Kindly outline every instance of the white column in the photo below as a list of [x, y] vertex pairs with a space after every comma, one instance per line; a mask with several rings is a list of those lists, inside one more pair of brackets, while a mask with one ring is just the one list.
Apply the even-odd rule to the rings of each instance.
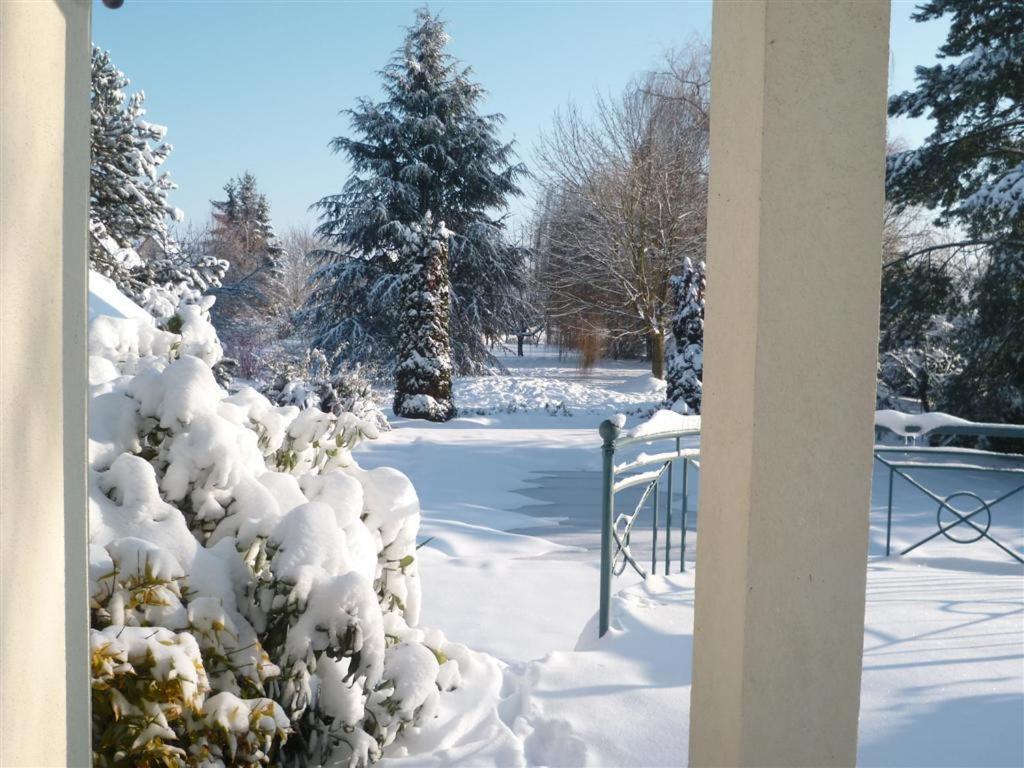
[[84, 337], [89, 146], [89, 2], [85, 0], [3, 0], [0, 4], [0, 570], [0, 766], [86, 766], [90, 764], [89, 733], [88, 613], [86, 577], [85, 400], [86, 362]]
[[704, 406], [690, 746], [690, 765], [852, 765], [855, 761], [862, 651], [879, 299], [889, 1], [858, 0], [850, 2], [716, 2], [713, 16], [710, 208]]

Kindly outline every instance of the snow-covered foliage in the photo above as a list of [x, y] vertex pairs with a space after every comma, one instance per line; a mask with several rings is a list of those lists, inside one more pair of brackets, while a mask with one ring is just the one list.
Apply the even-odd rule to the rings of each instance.
[[401, 327], [395, 375], [395, 393], [393, 409], [396, 415], [433, 421], [447, 421], [455, 415], [455, 405], [452, 396], [452, 372], [450, 325], [450, 298], [448, 262], [448, 244], [450, 236], [443, 222], [435, 225], [429, 214], [424, 221], [409, 228], [402, 253], [403, 273], [400, 289], [400, 312], [398, 317]]
[[920, 206], [935, 210], [938, 222], [958, 227], [955, 248], [973, 248], [982, 268], [968, 295], [972, 311], [955, 341], [966, 363], [950, 383], [948, 401], [939, 406], [981, 421], [1024, 421], [1024, 290], [1024, 68], [1024, 3], [981, 0], [928, 0], [912, 16], [919, 21], [949, 17], [947, 39], [938, 52], [939, 64], [916, 69], [916, 89], [894, 95], [889, 102], [890, 116], [928, 117], [935, 127], [920, 147], [889, 156], [886, 194], [896, 207]]
[[[161, 169], [173, 147], [165, 142], [166, 128], [145, 121], [144, 94], [141, 90], [127, 96], [129, 80], [112, 62], [108, 53], [94, 46], [91, 59], [90, 208], [91, 216], [105, 227], [106, 234], [122, 246], [131, 246], [148, 236], [163, 244], [167, 239], [167, 219], [180, 220], [182, 214], [167, 202], [167, 192], [177, 187]], [[93, 256], [94, 269], [114, 278], [117, 262], [109, 262], [106, 250], [97, 250]]]
[[374, 425], [378, 431], [386, 431], [391, 428], [386, 416], [378, 404], [370, 381], [359, 367], [347, 367], [333, 366], [324, 353], [317, 349], [307, 350], [300, 362], [287, 361], [271, 366], [268, 382], [260, 387], [260, 391], [277, 405], [293, 405], [302, 408], [315, 407], [338, 416], [348, 412]]
[[897, 405], [900, 397], [913, 397], [926, 412], [935, 404], [949, 402], [948, 389], [953, 378], [962, 373], [964, 361], [954, 342], [957, 325], [941, 316], [933, 316], [920, 341], [908, 340], [899, 346], [885, 351], [879, 359], [877, 402], [879, 408], [891, 408]]
[[95, 256], [90, 259], [93, 266], [102, 265], [96, 271], [112, 280], [119, 290], [147, 310], [158, 320], [170, 321], [181, 302], [196, 303], [205, 293], [219, 286], [228, 268], [227, 262], [208, 255], [193, 256], [183, 252], [173, 243], [163, 257], [148, 262], [143, 260], [134, 248], [121, 245], [107, 231], [106, 227], [97, 218], [90, 218], [91, 254], [103, 254], [98, 260]]
[[450, 248], [452, 299], [451, 321], [454, 361], [461, 371], [474, 370], [489, 357], [486, 343], [519, 323], [526, 276], [523, 251], [507, 243], [503, 218], [494, 214], [506, 208], [508, 197], [520, 194], [517, 181], [525, 169], [513, 161], [513, 148], [497, 137], [502, 116], [478, 114], [485, 91], [469, 79], [469, 72], [444, 50], [448, 40], [443, 23], [426, 9], [420, 9], [403, 45], [382, 72], [384, 99], [378, 102], [362, 100], [348, 112], [356, 138], [336, 137], [331, 149], [347, 156], [354, 171], [342, 190], [315, 203], [322, 219], [316, 233], [331, 246], [317, 253], [323, 263], [307, 314], [315, 330], [314, 345], [330, 352], [340, 351], [348, 362], [373, 362], [390, 369], [395, 365], [394, 352], [398, 344], [402, 256], [408, 228], [423, 221], [429, 211], [452, 230]]
[[889, 114], [917, 117], [927, 114], [935, 123], [935, 131], [920, 148], [897, 153], [889, 158], [888, 179], [890, 197], [901, 202], [921, 202], [940, 209], [942, 219], [981, 226], [990, 236], [1009, 233], [1024, 215], [1024, 162], [1020, 155], [1024, 134], [1021, 82], [1024, 77], [1024, 59], [1019, 55], [1024, 43], [1024, 10], [1019, 3], [994, 3], [983, 0], [929, 0], [912, 17], [922, 22], [951, 15], [949, 36], [937, 55], [944, 63], [917, 68], [917, 88], [891, 97]]
[[406, 727], [424, 723], [438, 707], [440, 694], [460, 684], [459, 662], [467, 652], [438, 633], [416, 629], [420, 600], [415, 541], [420, 516], [417, 495], [405, 476], [388, 468], [364, 470], [352, 458], [352, 448], [377, 434], [375, 425], [352, 414], [275, 405], [250, 387], [230, 395], [218, 386], [211, 368], [223, 355], [209, 318], [210, 296], [180, 303], [171, 318], [161, 324], [141, 310], [118, 312], [127, 302], [97, 298], [90, 325], [90, 591], [91, 595], [94, 753], [96, 765], [227, 766], [338, 764], [356, 766], [375, 761]]
[[686, 257], [681, 274], [671, 278], [671, 285], [677, 307], [672, 317], [672, 331], [675, 343], [674, 350], [669, 358], [666, 371], [667, 393], [666, 401], [669, 407], [681, 413], [700, 414], [702, 395], [704, 313], [706, 278], [705, 264], [701, 260], [695, 267], [690, 259]]
[[908, 238], [898, 228], [904, 223], [894, 217], [887, 216], [881, 293], [877, 408], [899, 407], [929, 410], [935, 407], [949, 407], [949, 382], [962, 371], [962, 353], [958, 342], [967, 323], [963, 301], [963, 286], [968, 280], [964, 270], [954, 270], [947, 255], [926, 253], [912, 259], [903, 258], [901, 253], [931, 241], [912, 232]]

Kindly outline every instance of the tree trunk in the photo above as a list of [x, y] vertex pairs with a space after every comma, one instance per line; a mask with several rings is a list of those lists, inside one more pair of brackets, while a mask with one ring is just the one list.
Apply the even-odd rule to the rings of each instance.
[[396, 415], [409, 418], [420, 418], [438, 422], [449, 421], [456, 413], [452, 393], [449, 254], [446, 234], [434, 228], [428, 216], [416, 231], [420, 242], [410, 242], [405, 250], [400, 298], [402, 305], [402, 324], [395, 374], [395, 394], [393, 408]]
[[517, 357], [524, 357], [524, 335], [517, 335]]
[[663, 379], [665, 375], [664, 371], [665, 361], [665, 346], [664, 331], [650, 331], [647, 339], [649, 348], [652, 374], [655, 378]]

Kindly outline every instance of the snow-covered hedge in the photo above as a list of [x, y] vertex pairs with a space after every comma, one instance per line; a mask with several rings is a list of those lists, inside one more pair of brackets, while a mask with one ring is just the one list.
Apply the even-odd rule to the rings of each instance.
[[358, 442], [376, 436], [376, 426], [348, 412], [338, 416], [315, 409], [275, 405], [251, 388], [230, 395], [217, 384], [212, 369], [223, 354], [207, 313], [213, 300], [189, 293], [170, 316], [158, 320], [122, 299], [99, 300], [90, 325], [90, 494], [93, 739], [95, 765], [179, 766], [368, 764], [408, 726], [425, 722], [437, 708], [441, 693], [460, 684], [460, 664], [469, 652], [437, 633], [416, 629], [421, 596], [414, 549], [419, 520], [418, 498], [407, 478], [390, 468], [361, 469], [351, 454]]

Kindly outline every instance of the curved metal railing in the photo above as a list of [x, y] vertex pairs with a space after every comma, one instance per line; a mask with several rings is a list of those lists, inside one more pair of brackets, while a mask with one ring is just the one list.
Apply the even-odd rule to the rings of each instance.
[[[679, 545], [679, 571], [685, 571], [685, 559], [690, 473], [700, 469], [700, 454], [698, 448], [683, 448], [683, 438], [699, 435], [699, 427], [646, 434], [623, 434], [620, 427], [612, 421], [604, 421], [598, 429], [603, 441], [602, 550], [599, 622], [599, 634], [603, 637], [609, 626], [612, 577], [620, 575], [630, 566], [644, 579], [649, 574], [634, 555], [631, 546], [635, 525], [649, 502], [652, 513], [651, 574], [657, 571], [659, 553], [660, 517], [660, 492], [663, 481], [667, 487], [664, 524], [664, 574], [670, 574], [672, 560], [673, 500], [677, 466], [681, 462], [681, 487], [682, 497]], [[660, 444], [657, 453], [642, 453], [616, 465], [616, 453], [631, 446]], [[624, 511], [616, 512], [616, 494], [631, 488], [642, 488], [639, 500]]]

